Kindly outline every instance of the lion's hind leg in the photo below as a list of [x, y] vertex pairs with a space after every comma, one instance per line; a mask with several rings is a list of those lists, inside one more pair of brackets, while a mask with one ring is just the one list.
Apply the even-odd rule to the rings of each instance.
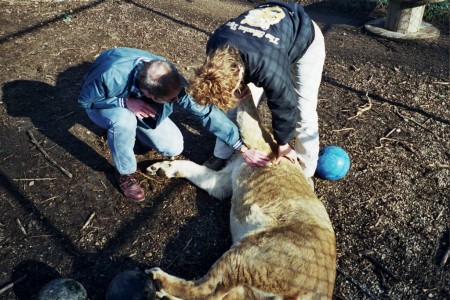
[[158, 295], [167, 297], [174, 300], [179, 298], [184, 299], [208, 299], [212, 300], [217, 299], [264, 299], [259, 297], [256, 297], [251, 287], [241, 281], [237, 278], [241, 268], [240, 247], [234, 246], [216, 261], [205, 276], [195, 281], [188, 281], [168, 274], [158, 268], [154, 268], [146, 271], [157, 284], [157, 286], [160, 290]]
[[166, 298], [171, 300], [186, 299], [222, 299], [224, 294], [219, 291], [217, 281], [214, 285], [212, 278], [208, 275], [201, 279], [196, 281], [189, 281], [170, 275], [158, 268], [153, 268], [146, 271], [157, 284], [158, 289], [157, 294], [157, 298]]

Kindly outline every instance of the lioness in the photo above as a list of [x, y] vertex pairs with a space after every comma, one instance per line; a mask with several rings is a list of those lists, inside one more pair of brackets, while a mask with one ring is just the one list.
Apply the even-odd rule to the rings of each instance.
[[[152, 174], [185, 178], [218, 199], [223, 199], [231, 196], [230, 224], [233, 243], [232, 247], [217, 260], [206, 275], [196, 281], [188, 281], [169, 275], [157, 267], [147, 271], [160, 287], [157, 296], [175, 299], [332, 299], [336, 270], [336, 252], [334, 231], [326, 210], [307, 181], [299, 164], [294, 164], [285, 159], [278, 164], [268, 167], [250, 167], [243, 160], [242, 155], [234, 155], [223, 170], [217, 172], [190, 161], [167, 161], [153, 164], [146, 170]], [[244, 143], [253, 148], [271, 152], [274, 144], [270, 134], [260, 126], [256, 109], [251, 98], [241, 101], [237, 116], [237, 120]]]

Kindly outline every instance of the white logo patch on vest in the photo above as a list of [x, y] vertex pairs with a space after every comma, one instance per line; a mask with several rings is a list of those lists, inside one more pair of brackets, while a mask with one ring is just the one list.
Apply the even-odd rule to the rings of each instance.
[[[279, 38], [274, 36], [269, 33], [264, 32], [269, 29], [271, 25], [278, 24], [286, 16], [285, 12], [279, 7], [275, 6], [276, 7], [269, 7], [261, 8], [250, 10], [243, 20], [242, 19], [241, 24], [248, 24], [248, 26], [241, 25], [233, 21], [227, 23], [226, 25], [232, 30], [238, 30], [244, 33], [248, 33], [252, 34], [252, 36], [260, 38], [264, 37], [274, 44], [278, 44]], [[263, 30], [256, 29], [251, 27], [261, 28]]]

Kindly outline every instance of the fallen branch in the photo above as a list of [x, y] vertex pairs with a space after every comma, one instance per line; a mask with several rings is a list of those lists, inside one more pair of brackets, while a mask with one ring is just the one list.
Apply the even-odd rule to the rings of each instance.
[[368, 94], [367, 92], [365, 96], [366, 96], [369, 102], [361, 106], [357, 107], [357, 111], [355, 116], [347, 118], [349, 119], [349, 120], [357, 117], [361, 115], [365, 112], [371, 109], [372, 107], [372, 101], [370, 97], [369, 98]]
[[361, 284], [355, 279], [348, 274], [343, 271], [338, 267], [337, 266], [337, 271], [342, 274], [345, 278], [356, 286], [360, 289], [371, 299], [378, 300], [378, 298], [374, 295], [365, 287]]
[[44, 157], [48, 160], [61, 171], [67, 176], [70, 178], [74, 177], [73, 176], [72, 174], [56, 163], [57, 162], [53, 160], [42, 147], [36, 139], [30, 130], [28, 130], [26, 131], [29, 136], [31, 141], [38, 149], [44, 156]]
[[24, 280], [27, 276], [28, 275], [25, 275], [23, 276], [18, 279], [7, 285], [1, 289], [0, 290], [0, 294], [1, 294], [9, 289], [10, 289], [16, 284]]

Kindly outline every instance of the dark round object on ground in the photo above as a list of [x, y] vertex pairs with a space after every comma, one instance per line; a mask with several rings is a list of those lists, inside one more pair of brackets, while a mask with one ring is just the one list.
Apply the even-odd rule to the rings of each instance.
[[68, 278], [58, 278], [47, 283], [39, 292], [35, 300], [87, 300], [87, 293], [84, 287], [78, 281]]
[[155, 299], [155, 289], [152, 281], [149, 276], [143, 272], [132, 270], [128, 270], [130, 271], [125, 271], [115, 276], [113, 280], [109, 284], [106, 295], [106, 300], [121, 300], [125, 299], [132, 300], [151, 300]]

